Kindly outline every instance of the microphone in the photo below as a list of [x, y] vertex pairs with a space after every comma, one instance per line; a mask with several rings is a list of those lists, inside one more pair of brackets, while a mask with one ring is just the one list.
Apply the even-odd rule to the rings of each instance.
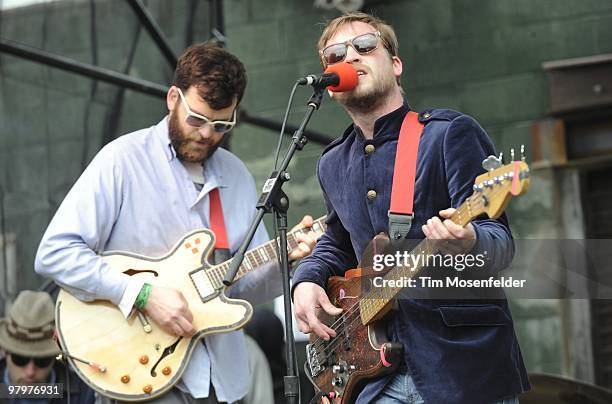
[[358, 75], [356, 70], [347, 62], [330, 65], [322, 75], [309, 75], [298, 80], [299, 85], [310, 85], [316, 88], [325, 88], [325, 87], [334, 92], [344, 92], [353, 90], [358, 85]]

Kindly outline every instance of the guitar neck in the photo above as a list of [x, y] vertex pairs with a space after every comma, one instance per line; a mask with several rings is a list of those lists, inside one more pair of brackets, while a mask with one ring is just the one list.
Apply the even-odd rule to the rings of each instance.
[[[242, 263], [236, 275], [235, 280], [239, 279], [245, 275], [267, 264], [278, 261], [278, 253], [279, 239], [277, 238], [246, 252]], [[325, 228], [325, 216], [314, 220], [312, 228], [302, 229], [298, 229], [287, 233], [287, 243], [288, 251], [290, 252], [297, 248], [300, 243], [297, 238], [298, 234], [305, 234], [311, 231], [320, 234], [324, 232]], [[231, 264], [232, 258], [222, 263], [206, 269], [210, 279], [213, 283], [216, 289], [223, 286], [222, 282]]]
[[[400, 292], [403, 288], [398, 286], [396, 287], [384, 286], [386, 287], [373, 287], [362, 299], [359, 303], [362, 323], [367, 324], [376, 319], [383, 310]], [[455, 223], [463, 227], [476, 217], [482, 213], [481, 205], [482, 201], [476, 200], [477, 196], [473, 195], [458, 208], [450, 218]], [[415, 260], [409, 262], [416, 262], [416, 266], [396, 266], [383, 276], [384, 280], [393, 280], [410, 279], [416, 277], [420, 272], [423, 266], [425, 260]], [[421, 255], [423, 257], [435, 254], [439, 251], [434, 240], [423, 239], [409, 254], [415, 256]], [[384, 284], [401, 284], [401, 282], [392, 282]]]

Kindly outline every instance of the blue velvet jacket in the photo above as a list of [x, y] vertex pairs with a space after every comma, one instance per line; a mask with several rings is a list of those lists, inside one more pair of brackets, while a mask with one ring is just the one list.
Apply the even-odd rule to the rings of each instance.
[[[507, 302], [504, 298], [496, 300], [477, 301], [402, 299], [389, 328], [389, 337], [403, 344], [405, 362], [419, 392], [427, 403], [491, 403], [502, 398], [519, 394], [530, 387]], [[317, 173], [327, 207], [327, 229], [310, 256], [302, 260], [295, 274], [293, 287], [304, 281], [314, 282], [324, 287], [328, 278], [355, 267], [369, 241], [380, 232], [388, 232], [388, 214], [397, 141], [402, 121], [409, 108], [406, 104], [375, 122], [373, 139], [366, 140], [358, 127], [351, 125], [341, 137], [327, 147], [317, 165]], [[484, 172], [480, 163], [488, 156], [495, 153], [492, 143], [483, 129], [473, 118], [452, 110], [434, 109], [421, 112], [418, 119], [425, 124], [419, 145], [414, 200], [414, 219], [408, 238], [416, 240], [425, 238], [420, 227], [442, 209], [459, 206], [472, 192], [472, 186], [476, 177]], [[514, 247], [506, 216], [502, 215], [498, 220], [478, 219], [472, 222], [479, 240], [496, 240], [489, 246], [488, 265], [499, 270], [507, 266], [512, 259]], [[358, 402], [370, 402], [382, 389], [390, 377], [370, 382], [360, 394]], [[376, 198], [368, 199], [366, 195], [371, 189], [376, 192]], [[375, 151], [366, 152], [365, 147], [371, 143]]]

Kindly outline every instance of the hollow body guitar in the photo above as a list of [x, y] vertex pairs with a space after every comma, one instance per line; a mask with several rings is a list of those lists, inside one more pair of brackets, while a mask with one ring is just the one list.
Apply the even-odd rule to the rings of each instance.
[[[305, 372], [318, 394], [335, 403], [353, 403], [364, 385], [370, 380], [394, 372], [402, 361], [402, 344], [387, 340], [387, 314], [395, 308], [395, 298], [402, 290], [402, 286], [372, 287], [372, 278], [379, 275], [385, 281], [378, 284], [394, 285], [393, 281], [411, 279], [419, 275], [422, 266], [413, 267], [395, 266], [383, 272], [373, 273], [369, 266], [375, 254], [384, 253], [387, 249], [388, 241], [386, 237], [377, 236], [369, 246], [364, 255], [364, 259], [360, 268], [347, 271], [344, 277], [330, 277], [327, 284], [327, 293], [331, 303], [344, 310], [340, 315], [332, 317], [320, 309], [317, 316], [322, 322], [335, 330], [337, 335], [326, 342], [312, 333], [306, 349]], [[499, 165], [488, 168], [489, 172], [476, 177], [474, 193], [458, 208], [450, 219], [457, 224], [465, 226], [473, 219], [484, 214], [493, 219], [500, 216], [512, 197], [526, 192], [529, 182], [529, 169], [525, 161], [514, 161], [504, 166]], [[409, 254], [432, 255], [441, 251], [434, 240], [422, 240]]]
[[[64, 355], [81, 378], [89, 385], [104, 396], [121, 401], [143, 401], [159, 396], [173, 387], [179, 380], [197, 343], [206, 335], [228, 332], [242, 328], [252, 317], [252, 307], [247, 301], [227, 298], [222, 281], [232, 260], [216, 265], [211, 265], [206, 261], [214, 247], [214, 235], [210, 230], [202, 229], [185, 235], [166, 256], [155, 258], [147, 257], [126, 252], [109, 252], [102, 255], [102, 259], [114, 270], [138, 277], [151, 284], [174, 288], [182, 292], [194, 317], [193, 324], [197, 331], [193, 337], [180, 337], [167, 333], [147, 318], [145, 314], [136, 310], [126, 319], [115, 305], [107, 301], [82, 302], [65, 290], [61, 290], [56, 303], [56, 323], [59, 341]], [[277, 260], [277, 248], [274, 240], [245, 253], [245, 258], [236, 276], [236, 280], [256, 269]], [[288, 232], [288, 250], [298, 247], [297, 234], [311, 230], [319, 236], [324, 231], [324, 217], [316, 220], [312, 228]]]

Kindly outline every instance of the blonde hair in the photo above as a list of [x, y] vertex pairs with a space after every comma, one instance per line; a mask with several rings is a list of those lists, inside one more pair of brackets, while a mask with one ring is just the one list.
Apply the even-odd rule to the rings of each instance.
[[[386, 50], [387, 50], [391, 57], [398, 56], [398, 50], [399, 46], [397, 37], [392, 27], [382, 20], [374, 16], [360, 12], [351, 12], [336, 18], [328, 23], [325, 27], [319, 39], [317, 46], [317, 50], [320, 51], [324, 48], [331, 37], [342, 27], [353, 22], [363, 22], [370, 25], [380, 32], [380, 37]], [[325, 67], [325, 63], [319, 52], [321, 64]]]

